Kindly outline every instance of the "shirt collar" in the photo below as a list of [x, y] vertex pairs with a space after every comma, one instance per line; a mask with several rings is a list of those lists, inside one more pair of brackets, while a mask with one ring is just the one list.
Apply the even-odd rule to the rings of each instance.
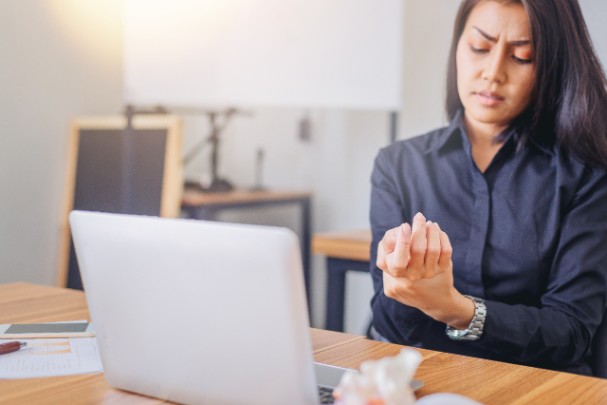
[[433, 138], [426, 148], [425, 153], [428, 154], [439, 150], [445, 148], [452, 143], [451, 140], [453, 140], [453, 144], [460, 146], [468, 141], [467, 139], [466, 128], [464, 122], [462, 110], [457, 110], [448, 126], [442, 129], [437, 136]]
[[534, 136], [530, 136], [529, 139], [529, 143], [541, 151], [551, 156], [553, 156], [555, 152], [554, 153], [554, 148], [555, 144], [553, 140], [547, 139], [538, 139]]
[[424, 153], [427, 154], [440, 150], [448, 144], [450, 139], [455, 138], [456, 134], [461, 134], [465, 136], [466, 132], [463, 124], [462, 111], [458, 110], [455, 114], [448, 127], [446, 127], [435, 137], [432, 140], [428, 145]]
[[[463, 110], [459, 109], [455, 114], [449, 125], [442, 130], [429, 144], [425, 151], [425, 155], [442, 149], [448, 145], [469, 146], [469, 142], [463, 118]], [[504, 144], [511, 144], [515, 146], [514, 150], [519, 146], [520, 136], [520, 129], [514, 128], [509, 128], [503, 137]], [[554, 153], [553, 149], [550, 144], [545, 143], [533, 136], [528, 136], [528, 142], [541, 151], [550, 155]], [[453, 139], [453, 144], [449, 141]], [[456, 140], [461, 142], [455, 142]]]

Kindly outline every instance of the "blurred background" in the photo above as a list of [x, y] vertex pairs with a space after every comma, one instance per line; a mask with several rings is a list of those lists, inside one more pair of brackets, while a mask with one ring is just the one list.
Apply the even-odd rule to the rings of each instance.
[[[200, 23], [191, 11], [184, 21], [175, 21], [169, 12], [162, 14], [162, 4], [180, 2], [121, 0], [4, 0], [0, 2], [0, 125], [2, 144], [0, 152], [0, 283], [20, 281], [56, 285], [61, 215], [64, 205], [70, 122], [80, 116], [121, 114], [127, 103], [149, 107], [155, 101], [168, 107], [239, 108], [247, 113], [234, 116], [221, 135], [219, 172], [240, 189], [258, 185], [260, 172], [264, 188], [308, 191], [312, 193], [312, 232], [368, 229], [370, 174], [375, 154], [393, 138], [404, 139], [444, 125], [443, 94], [446, 61], [453, 21], [459, 2], [452, 0], [309, 1], [299, 0], [200, 1]], [[349, 272], [346, 284], [345, 331], [362, 334], [369, 319], [370, 277], [366, 273]], [[287, 226], [301, 232], [296, 206], [237, 211], [224, 214], [221, 220]], [[602, 64], [607, 65], [607, 25], [599, 23], [607, 18], [607, 3], [603, 0], [580, 0]], [[326, 275], [324, 256], [312, 256], [312, 324], [318, 327], [324, 326]], [[209, 122], [205, 114], [183, 114], [184, 156], [209, 133]], [[149, 27], [150, 33], [159, 35], [151, 50], [159, 47], [167, 53], [163, 63], [149, 59], [137, 44], [145, 19], [159, 13], [168, 23]], [[271, 72], [265, 58], [277, 56], [269, 51], [246, 48], [246, 38], [255, 27], [262, 27], [281, 56]], [[195, 155], [184, 169], [187, 180], [202, 183], [209, 175], [208, 148]], [[162, 100], [163, 90], [175, 88], [143, 73], [147, 71], [182, 78], [179, 89], [191, 89], [192, 100], [179, 99], [179, 90]], [[189, 40], [181, 38], [178, 50], [164, 30], [186, 24], [195, 29]], [[179, 61], [193, 49], [201, 51], [194, 59], [196, 66]], [[251, 77], [274, 84], [248, 87], [244, 80]], [[328, 68], [306, 76], [306, 66], [321, 66]], [[296, 80], [298, 85], [281, 91], [291, 80]], [[239, 49], [246, 53], [247, 59], [237, 59]], [[200, 91], [215, 82], [215, 91]], [[152, 83], [154, 92], [141, 91]], [[205, 11], [217, 13], [211, 20]], [[247, 26], [247, 16], [256, 22]], [[194, 77], [200, 68], [201, 81]]]

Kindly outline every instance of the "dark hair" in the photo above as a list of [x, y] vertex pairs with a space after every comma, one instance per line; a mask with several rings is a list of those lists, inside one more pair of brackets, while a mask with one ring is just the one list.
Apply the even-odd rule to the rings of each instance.
[[453, 119], [457, 111], [463, 108], [457, 88], [456, 52], [458, 44], [468, 18], [473, 8], [482, 1], [498, 1], [504, 3], [519, 3], [523, 5], [529, 17], [531, 27], [536, 73], [536, 81], [531, 105], [511, 126], [522, 126], [525, 130], [520, 132], [523, 145], [530, 136], [545, 144], [555, 142], [587, 164], [607, 167], [607, 79], [594, 50], [579, 4], [577, 0], [465, 0], [461, 3], [455, 22], [448, 66], [446, 106], [448, 118]]

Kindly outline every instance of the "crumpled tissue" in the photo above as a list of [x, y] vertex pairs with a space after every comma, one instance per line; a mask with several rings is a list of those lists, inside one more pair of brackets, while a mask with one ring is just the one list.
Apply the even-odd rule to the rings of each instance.
[[416, 399], [410, 384], [417, 369], [422, 360], [422, 355], [418, 351], [405, 348], [396, 356], [383, 358], [379, 360], [362, 362], [359, 372], [350, 371], [344, 374], [338, 386], [333, 392], [336, 399], [336, 404], [343, 405], [413, 405]]

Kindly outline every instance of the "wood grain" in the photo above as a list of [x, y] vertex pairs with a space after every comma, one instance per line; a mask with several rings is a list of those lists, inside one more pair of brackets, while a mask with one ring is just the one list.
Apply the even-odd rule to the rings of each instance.
[[355, 340], [365, 339], [365, 337], [357, 335], [343, 333], [319, 329], [310, 328], [313, 351], [316, 354], [321, 352]]
[[359, 230], [338, 232], [322, 233], [318, 233], [313, 236], [312, 243], [312, 252], [318, 254], [322, 254], [328, 257], [353, 260], [370, 261], [371, 232], [368, 230]]
[[[420, 349], [414, 349], [422, 352], [423, 360], [414, 378], [424, 381], [424, 387], [416, 393], [419, 398], [433, 393], [444, 392], [458, 393], [486, 404], [607, 404], [607, 380], [522, 366], [499, 362]], [[376, 360], [386, 356], [395, 356], [404, 346], [366, 340], [353, 340], [336, 347], [315, 354], [316, 361], [357, 369], [361, 362], [371, 359]]]
[[216, 205], [243, 204], [261, 202], [285, 201], [296, 200], [306, 198], [310, 198], [311, 193], [307, 192], [271, 191], [259, 191], [237, 190], [226, 192], [203, 192], [186, 188], [183, 193], [182, 200], [182, 206], [186, 207], [211, 206]]

